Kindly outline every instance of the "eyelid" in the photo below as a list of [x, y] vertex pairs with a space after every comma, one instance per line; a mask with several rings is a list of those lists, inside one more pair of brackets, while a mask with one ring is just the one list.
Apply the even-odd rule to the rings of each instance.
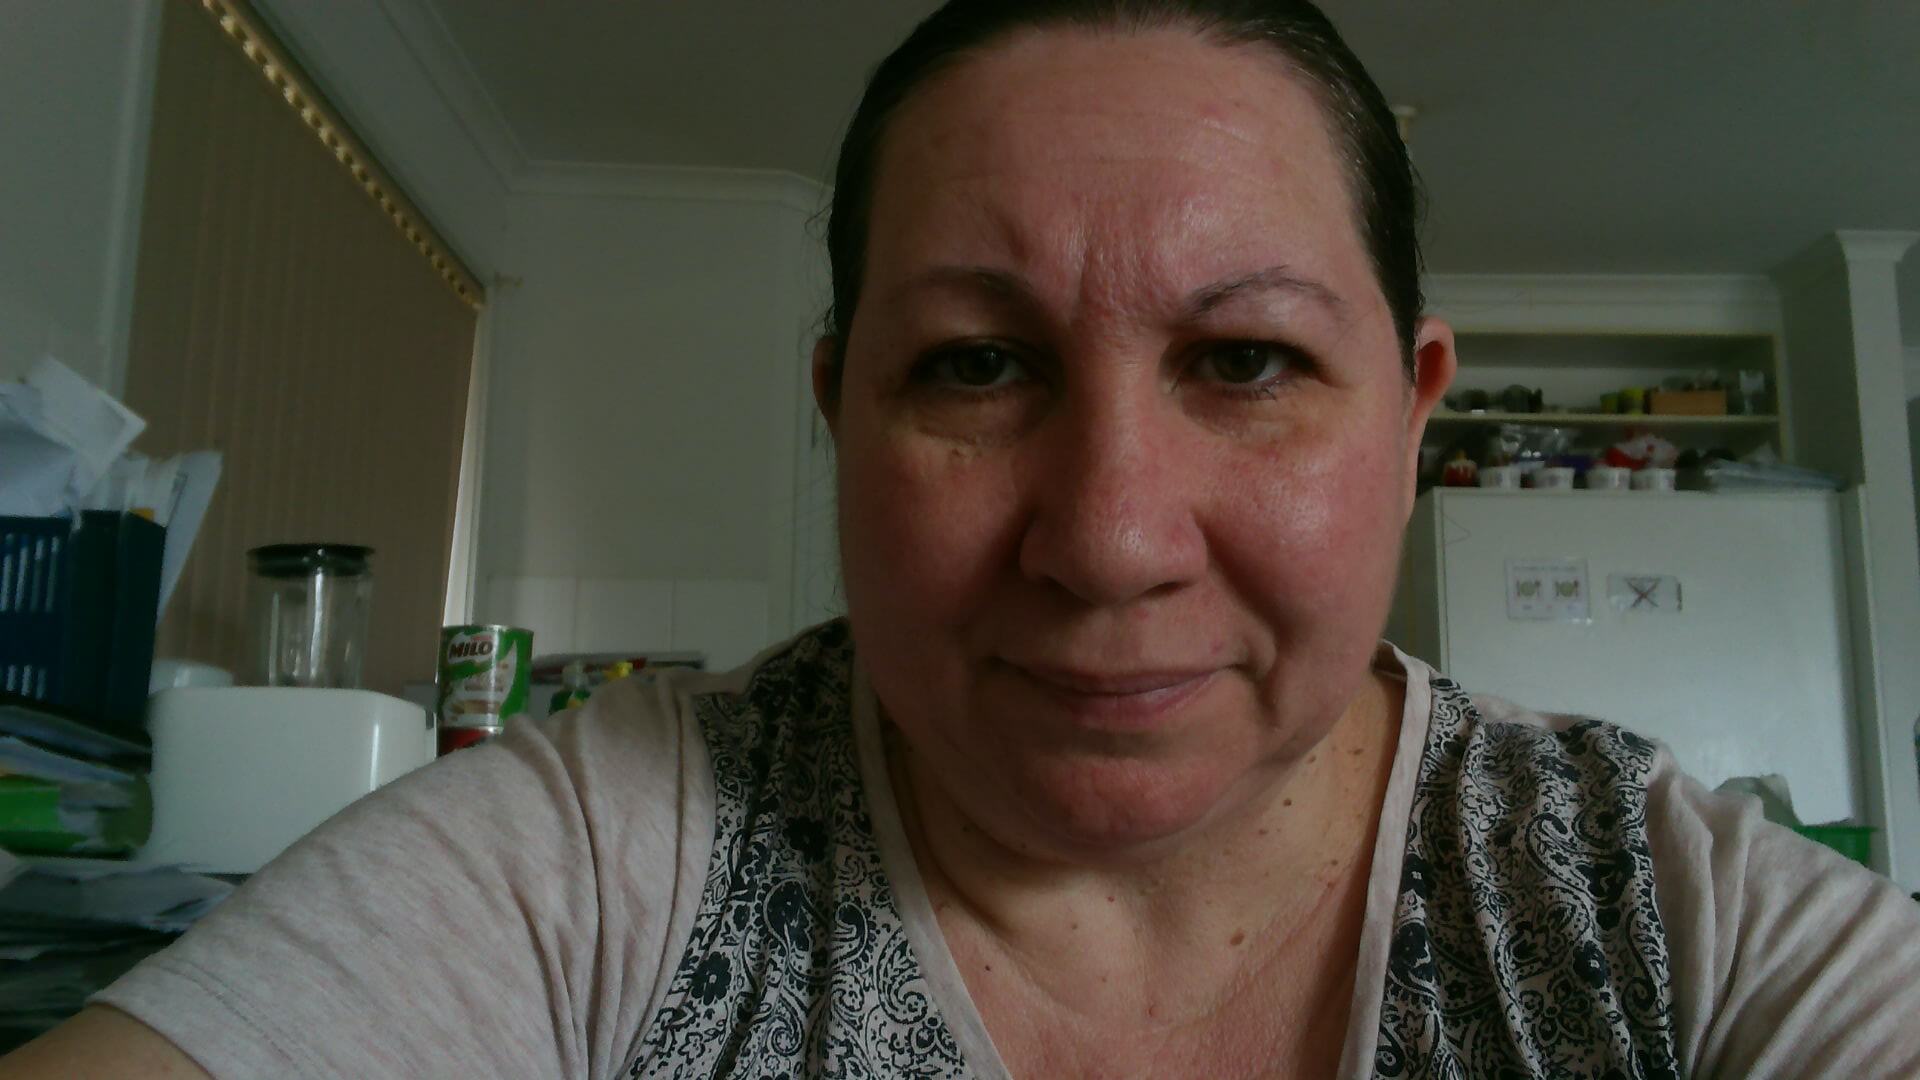
[[[1258, 349], [1281, 361], [1283, 367], [1295, 374], [1311, 370], [1315, 365], [1313, 359], [1304, 349], [1284, 342], [1258, 339], [1220, 339], [1206, 342], [1191, 350], [1191, 357], [1184, 370], [1196, 370], [1221, 352], [1242, 349]], [[1273, 383], [1284, 377], [1284, 373], [1243, 384], [1222, 382], [1225, 386], [1252, 386]]]
[[[932, 348], [923, 353], [910, 369], [910, 377], [913, 382], [975, 394], [987, 393], [1037, 378], [1035, 366], [1022, 349], [1002, 341], [987, 339], [947, 343]], [[1017, 371], [1016, 377], [983, 385], [968, 384], [951, 377], [941, 377], [939, 368], [949, 367], [965, 354], [979, 350], [991, 350], [1003, 355], [1011, 368]]]

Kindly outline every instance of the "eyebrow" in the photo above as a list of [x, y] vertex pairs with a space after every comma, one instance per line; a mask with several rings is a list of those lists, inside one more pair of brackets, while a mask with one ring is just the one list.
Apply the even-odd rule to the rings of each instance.
[[1189, 319], [1198, 318], [1237, 296], [1263, 292], [1291, 292], [1323, 306], [1334, 316], [1344, 318], [1346, 303], [1330, 288], [1318, 281], [1299, 275], [1284, 265], [1277, 265], [1207, 285], [1188, 297], [1186, 312]]
[[[1335, 317], [1345, 320], [1346, 302], [1329, 287], [1318, 281], [1300, 275], [1285, 265], [1276, 265], [1206, 285], [1190, 294], [1183, 303], [1182, 314], [1187, 321], [1195, 320], [1238, 296], [1268, 292], [1293, 293], [1319, 305]], [[931, 268], [906, 280], [894, 291], [902, 293], [924, 288], [943, 287], [969, 288], [994, 294], [1027, 306], [1038, 306], [1037, 296], [1023, 278], [1005, 271], [981, 266], [948, 265]]]

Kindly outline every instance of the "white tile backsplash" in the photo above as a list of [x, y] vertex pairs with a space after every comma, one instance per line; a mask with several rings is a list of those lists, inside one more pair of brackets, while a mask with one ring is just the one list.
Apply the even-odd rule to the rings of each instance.
[[768, 645], [768, 588], [765, 582], [746, 580], [582, 579], [543, 577], [490, 578], [481, 590], [475, 621], [527, 627], [535, 632], [535, 653], [692, 650], [705, 653], [709, 670], [726, 670], [750, 659]]
[[579, 652], [660, 651], [674, 649], [673, 632], [675, 583], [667, 580], [583, 579], [579, 581], [578, 597], [573, 626], [574, 650]]
[[521, 577], [490, 579], [482, 593], [474, 622], [510, 625], [531, 629], [534, 634], [533, 648], [536, 654], [575, 651], [574, 630], [580, 581], [573, 578]]
[[766, 645], [768, 597], [766, 583], [756, 581], [712, 580], [676, 582], [674, 595], [673, 648], [706, 652], [709, 670], [727, 670], [751, 658]]

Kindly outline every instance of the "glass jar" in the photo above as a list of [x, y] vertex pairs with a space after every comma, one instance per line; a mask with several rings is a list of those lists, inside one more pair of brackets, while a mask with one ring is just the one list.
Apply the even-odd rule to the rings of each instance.
[[248, 554], [252, 572], [249, 605], [253, 649], [248, 681], [251, 685], [350, 688], [360, 688], [373, 580], [369, 564], [372, 548], [343, 544], [279, 544], [252, 549]]

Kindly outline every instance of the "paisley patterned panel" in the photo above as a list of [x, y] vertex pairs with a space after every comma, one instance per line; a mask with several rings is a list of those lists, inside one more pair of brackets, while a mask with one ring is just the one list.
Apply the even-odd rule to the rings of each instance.
[[1598, 721], [1582, 721], [1560, 733], [1525, 724], [1484, 722], [1457, 684], [1435, 677], [1430, 727], [1413, 799], [1382, 1009], [1374, 1075], [1387, 1078], [1678, 1077], [1665, 934], [1655, 906], [1652, 861], [1646, 830], [1647, 784], [1657, 749], [1645, 739]]
[[716, 785], [716, 844], [690, 944], [628, 1074], [629, 1078], [962, 1077], [970, 1076], [933, 1001], [882, 869], [859, 771], [851, 718], [851, 642], [844, 623], [834, 621], [805, 635], [753, 674], [743, 696], [701, 696], [694, 705], [712, 760]]

